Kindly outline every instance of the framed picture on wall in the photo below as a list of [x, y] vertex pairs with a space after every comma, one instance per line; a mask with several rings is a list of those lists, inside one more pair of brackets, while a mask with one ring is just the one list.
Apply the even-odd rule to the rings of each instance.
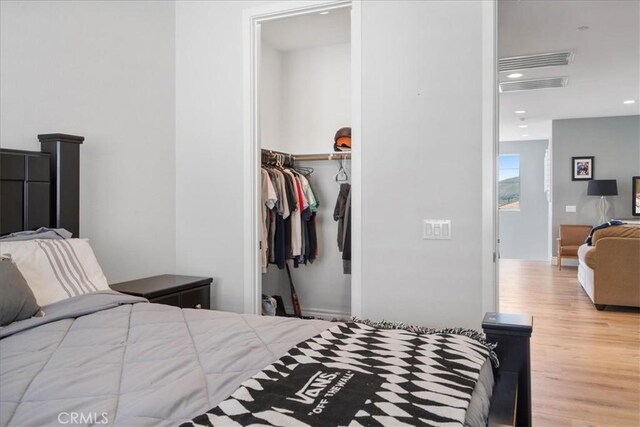
[[594, 156], [580, 156], [578, 157], [572, 157], [572, 181], [581, 180], [592, 180], [594, 177]]
[[640, 176], [634, 176], [632, 182], [632, 195], [633, 199], [632, 212], [634, 216], [640, 216]]

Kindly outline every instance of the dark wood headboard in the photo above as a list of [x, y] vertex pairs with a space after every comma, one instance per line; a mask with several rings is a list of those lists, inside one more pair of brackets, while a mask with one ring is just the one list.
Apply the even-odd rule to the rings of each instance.
[[37, 135], [41, 145], [41, 152], [6, 149], [0, 149], [0, 235], [43, 227], [66, 228], [75, 237], [79, 237], [79, 148], [85, 137], [57, 133]]

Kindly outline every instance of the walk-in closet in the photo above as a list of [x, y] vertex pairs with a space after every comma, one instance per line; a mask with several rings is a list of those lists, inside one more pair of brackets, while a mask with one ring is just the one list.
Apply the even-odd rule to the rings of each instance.
[[[261, 293], [268, 296], [281, 295], [286, 314], [295, 314], [295, 306], [292, 302], [290, 282], [294, 284], [303, 316], [327, 318], [343, 318], [351, 314], [350, 233], [350, 186], [352, 175], [349, 131], [352, 125], [351, 50], [351, 6], [342, 7], [268, 20], [260, 23], [258, 31], [259, 42], [257, 98], [259, 103], [258, 114], [258, 138], [262, 156], [259, 212], [262, 258]], [[296, 215], [292, 209], [287, 220], [282, 219], [282, 199], [274, 202], [271, 184], [277, 199], [287, 198], [286, 182], [290, 184], [288, 205], [294, 204], [299, 210]], [[281, 258], [285, 252], [290, 278]]]

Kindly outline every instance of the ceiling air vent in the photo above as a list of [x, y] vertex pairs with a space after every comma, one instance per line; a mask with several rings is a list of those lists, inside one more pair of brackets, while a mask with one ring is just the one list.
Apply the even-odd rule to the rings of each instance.
[[547, 78], [526, 80], [503, 82], [499, 84], [499, 89], [501, 93], [508, 92], [521, 91], [565, 87], [568, 82], [568, 77], [553, 77]]
[[499, 59], [498, 68], [500, 72], [538, 68], [568, 65], [573, 59], [574, 54], [570, 51], [564, 52], [546, 53], [530, 55], [502, 58]]

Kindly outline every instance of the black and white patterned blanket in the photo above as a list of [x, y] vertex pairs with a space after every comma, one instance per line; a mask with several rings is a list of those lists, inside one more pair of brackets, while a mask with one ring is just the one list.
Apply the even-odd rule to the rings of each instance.
[[445, 426], [463, 425], [467, 409], [482, 366], [488, 357], [495, 358], [491, 345], [486, 343], [479, 332], [468, 330], [385, 329], [362, 323], [341, 323], [291, 349], [286, 355], [245, 382], [228, 398], [212, 409], [182, 426], [240, 426], [255, 425], [288, 426], [323, 426], [416, 425]]

